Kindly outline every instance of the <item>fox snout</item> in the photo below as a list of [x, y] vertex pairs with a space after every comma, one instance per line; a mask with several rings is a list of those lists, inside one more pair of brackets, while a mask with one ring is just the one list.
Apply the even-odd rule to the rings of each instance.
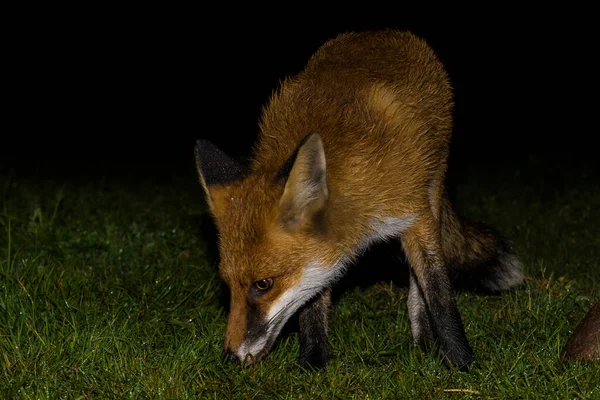
[[225, 344], [224, 349], [224, 359], [229, 362], [246, 365], [251, 365], [265, 355], [270, 348], [273, 341], [272, 334], [272, 327], [267, 323], [268, 321], [261, 309], [254, 307], [248, 307], [245, 301], [234, 298], [232, 301], [232, 307], [227, 327]]
[[236, 364], [240, 365], [241, 364], [248, 366], [252, 365], [263, 357], [267, 353], [266, 350], [261, 351], [256, 355], [249, 353], [246, 354], [242, 360], [240, 357], [230, 349], [225, 349], [222, 356], [225, 362]]
[[226, 340], [225, 348], [223, 352], [223, 357], [225, 361], [248, 366], [253, 364], [262, 358], [267, 353], [270, 348], [274, 338], [271, 332], [266, 326], [260, 324], [257, 326], [247, 328], [241, 342], [235, 342], [230, 339]]
[[[326, 340], [322, 333], [326, 328], [326, 324], [322, 321], [325, 317], [328, 307], [328, 300], [323, 303], [318, 299], [323, 297], [322, 286], [326, 286], [334, 276], [333, 272], [311, 263], [304, 271], [300, 279], [293, 285], [285, 285], [283, 277], [273, 284], [273, 291], [279, 290], [278, 285], [285, 288], [280, 295], [274, 296], [267, 302], [255, 300], [250, 301], [237, 292], [232, 294], [231, 307], [226, 333], [224, 357], [226, 361], [247, 365], [252, 365], [268, 353], [286, 322], [299, 310], [299, 317], [305, 327], [310, 327], [305, 331], [307, 353], [306, 357], [312, 360], [314, 348], [321, 354], [325, 352]], [[311, 301], [316, 302], [317, 307], [313, 308], [303, 306]], [[265, 296], [277, 293], [271, 292]], [[330, 298], [325, 294], [326, 299]]]
[[227, 362], [236, 364], [240, 364], [240, 360], [232, 351], [228, 349], [224, 349], [222, 355], [222, 359]]

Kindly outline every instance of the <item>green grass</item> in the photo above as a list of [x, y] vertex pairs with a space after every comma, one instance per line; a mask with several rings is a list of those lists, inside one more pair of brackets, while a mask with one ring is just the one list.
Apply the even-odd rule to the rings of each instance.
[[528, 283], [514, 292], [496, 298], [460, 292], [457, 296], [468, 336], [478, 359], [469, 373], [448, 370], [438, 355], [412, 348], [406, 304], [407, 289], [385, 281], [366, 288], [352, 287], [342, 294], [331, 313], [330, 336], [333, 358], [323, 371], [302, 371], [297, 363], [298, 343], [295, 332], [283, 336], [270, 356], [251, 369], [222, 363], [221, 354], [226, 317], [223, 287], [210, 254], [211, 245], [200, 235], [205, 210], [199, 185], [192, 172], [173, 184], [142, 182], [131, 186], [98, 179], [84, 185], [58, 181], [33, 181], [6, 173], [0, 181], [0, 398], [136, 398], [240, 398], [339, 399], [352, 398], [600, 398], [600, 365], [596, 363], [559, 363], [559, 353], [570, 334], [594, 302], [600, 299], [600, 175], [589, 168], [551, 166], [556, 164], [534, 159], [524, 163], [496, 167], [479, 165], [454, 175], [452, 193], [462, 214], [493, 224], [513, 240], [526, 266]]

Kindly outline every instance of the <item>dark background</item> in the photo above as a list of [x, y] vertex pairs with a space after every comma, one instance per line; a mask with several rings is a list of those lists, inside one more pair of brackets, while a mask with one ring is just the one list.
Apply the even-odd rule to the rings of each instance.
[[414, 12], [383, 9], [356, 12], [354, 16], [323, 16], [315, 9], [306, 14], [271, 10], [272, 17], [252, 17], [258, 10], [236, 10], [237, 19], [227, 9], [91, 9], [29, 10], [18, 14], [8, 31], [4, 62], [5, 113], [0, 142], [0, 172], [43, 179], [89, 178], [108, 175], [120, 180], [141, 175], [148, 179], [194, 174], [193, 148], [196, 138], [210, 138], [221, 148], [244, 161], [256, 136], [260, 110], [283, 77], [300, 71], [312, 53], [328, 39], [343, 31], [388, 28], [408, 29], [427, 40], [446, 65], [455, 91], [455, 131], [451, 151], [453, 163], [493, 162], [508, 163], [540, 156], [545, 160], [597, 163], [598, 94], [597, 30], [591, 9], [526, 10], [522, 8], [452, 10], [432, 17], [430, 9]]

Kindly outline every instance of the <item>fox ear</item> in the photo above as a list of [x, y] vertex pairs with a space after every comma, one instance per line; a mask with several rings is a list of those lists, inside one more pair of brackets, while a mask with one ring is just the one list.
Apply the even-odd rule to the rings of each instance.
[[206, 140], [197, 140], [195, 148], [195, 156], [197, 169], [201, 183], [205, 191], [207, 200], [210, 207], [214, 214], [219, 207], [219, 198], [222, 197], [217, 195], [226, 185], [232, 182], [242, 180], [245, 174], [242, 167], [235, 161], [210, 142]]
[[297, 149], [295, 158], [290, 160], [284, 168], [287, 169], [291, 165], [285, 185], [284, 191], [279, 203], [279, 217], [286, 229], [293, 230], [317, 223], [319, 218], [323, 216], [329, 195], [326, 176], [326, 160], [322, 140], [319, 134], [315, 132], [308, 135]]

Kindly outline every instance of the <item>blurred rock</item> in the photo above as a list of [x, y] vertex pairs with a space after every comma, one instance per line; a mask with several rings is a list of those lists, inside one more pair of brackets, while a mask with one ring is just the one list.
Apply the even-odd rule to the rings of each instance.
[[571, 336], [561, 353], [561, 360], [590, 360], [588, 359], [600, 360], [600, 301], [598, 301], [587, 314]]

